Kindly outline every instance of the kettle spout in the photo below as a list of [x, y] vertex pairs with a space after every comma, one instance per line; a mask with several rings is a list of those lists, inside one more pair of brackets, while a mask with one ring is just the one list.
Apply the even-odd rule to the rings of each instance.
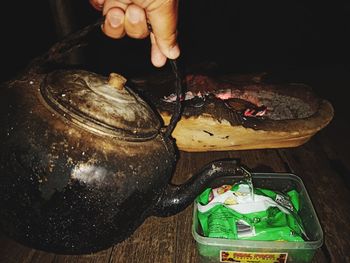
[[189, 179], [188, 181], [181, 185], [175, 185], [169, 184], [165, 190], [163, 194], [159, 199], [154, 208], [153, 215], [162, 217], [174, 215], [180, 212], [190, 205], [198, 195], [204, 191], [210, 184], [214, 180], [222, 176], [235, 175], [241, 175], [244, 171], [240, 167], [237, 160], [232, 159], [226, 160], [213, 161], [207, 165], [198, 173]]

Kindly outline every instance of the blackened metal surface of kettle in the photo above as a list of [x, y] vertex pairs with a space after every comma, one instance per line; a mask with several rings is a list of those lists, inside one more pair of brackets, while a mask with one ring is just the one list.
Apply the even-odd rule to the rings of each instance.
[[[31, 87], [41, 79], [32, 79], [29, 83], [14, 86], [9, 90], [5, 101], [0, 102], [8, 113], [2, 121], [6, 128], [1, 133], [1, 139], [4, 144], [1, 155], [1, 187], [2, 206], [1, 219], [3, 228], [11, 231], [11, 235], [16, 239], [26, 238], [26, 243], [48, 250], [72, 252], [76, 251], [85, 252], [102, 248], [124, 238], [149, 215], [150, 207], [156, 202], [167, 183], [175, 162], [174, 148], [171, 141], [166, 139], [156, 130], [150, 135], [151, 127], [146, 127], [146, 133], [142, 134], [142, 120], [135, 120], [138, 130], [133, 134], [132, 129], [121, 120], [113, 125], [101, 125], [96, 118], [106, 121], [102, 108], [96, 111], [95, 120], [88, 113], [76, 110], [73, 96], [65, 88], [65, 93], [56, 94], [58, 98], [70, 97], [65, 108], [57, 103], [53, 109], [40, 93], [48, 86], [37, 88]], [[71, 85], [72, 92], [81, 93], [80, 86], [94, 85], [97, 75], [81, 71], [60, 72], [49, 75], [42, 83], [50, 86], [53, 78], [57, 84], [64, 79], [69, 80], [73, 78], [80, 79]], [[134, 114], [150, 112], [146, 104], [129, 105], [138, 109]], [[91, 90], [89, 95], [74, 98], [84, 100], [95, 93]], [[110, 115], [116, 119], [111, 109], [106, 106]], [[89, 103], [95, 102], [87, 100], [85, 107], [89, 110]], [[138, 140], [142, 135], [147, 136], [143, 141]], [[125, 129], [116, 126], [121, 123]], [[137, 95], [131, 93], [131, 99]], [[55, 80], [59, 75], [62, 80]], [[153, 123], [156, 129], [159, 124]], [[117, 103], [122, 103], [121, 97]], [[80, 110], [85, 110], [81, 105]]]

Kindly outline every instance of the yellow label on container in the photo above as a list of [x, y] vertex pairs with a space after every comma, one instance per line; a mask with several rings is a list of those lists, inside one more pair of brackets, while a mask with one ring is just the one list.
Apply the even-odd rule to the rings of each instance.
[[271, 253], [249, 252], [231, 251], [221, 250], [220, 253], [220, 262], [231, 262], [248, 263], [286, 263], [287, 259], [288, 253]]

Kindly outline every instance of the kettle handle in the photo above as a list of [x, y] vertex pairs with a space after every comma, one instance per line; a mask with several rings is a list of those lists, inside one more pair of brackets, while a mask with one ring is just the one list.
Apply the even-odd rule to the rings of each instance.
[[169, 138], [176, 125], [179, 120], [180, 120], [181, 116], [182, 107], [181, 98], [183, 90], [182, 85], [182, 81], [180, 73], [178, 69], [177, 63], [177, 59], [168, 59], [175, 77], [175, 84], [176, 102], [173, 114], [172, 115], [169, 124], [166, 129], [165, 132], [165, 136]]
[[[182, 81], [179, 70], [178, 71], [177, 60], [175, 59], [168, 59], [175, 77], [175, 85], [176, 101], [175, 108], [170, 120], [169, 124], [166, 129], [164, 133], [166, 137], [170, 137], [171, 134], [180, 118], [181, 118], [181, 98], [183, 89], [182, 86]], [[147, 21], [147, 26], [149, 33], [153, 33], [152, 25], [151, 25], [150, 21]]]
[[169, 184], [163, 193], [160, 197], [153, 210], [153, 215], [163, 217], [177, 214], [189, 206], [201, 192], [202, 192], [217, 178], [230, 175], [235, 176], [242, 175], [246, 175], [250, 176], [250, 174], [246, 169], [239, 165], [239, 161], [235, 159], [227, 159], [223, 160], [219, 160], [212, 162], [207, 165], [198, 173], [189, 179], [188, 181], [181, 185], [175, 185]]
[[101, 17], [95, 22], [77, 31], [72, 33], [65, 37], [61, 40], [54, 44], [47, 52], [33, 60], [28, 67], [32, 71], [39, 71], [47, 64], [58, 62], [64, 58], [68, 54], [72, 51], [83, 46], [88, 45], [88, 37], [91, 32], [97, 28], [101, 26], [105, 18]]

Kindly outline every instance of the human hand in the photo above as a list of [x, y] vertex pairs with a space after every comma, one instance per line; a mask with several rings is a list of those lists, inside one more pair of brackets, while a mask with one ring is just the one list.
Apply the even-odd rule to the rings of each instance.
[[[154, 66], [159, 67], [163, 66], [166, 62], [167, 58], [174, 59], [180, 55], [180, 50], [177, 41], [177, 33], [176, 29], [177, 23], [178, 0], [89, 0], [93, 7], [101, 11], [106, 18], [102, 28], [103, 32], [108, 36], [116, 39], [121, 38], [126, 34], [133, 38], [142, 39], [150, 35], [151, 42], [152, 46], [151, 51], [151, 60]], [[152, 32], [150, 33], [147, 26], [147, 21], [152, 25]]]

